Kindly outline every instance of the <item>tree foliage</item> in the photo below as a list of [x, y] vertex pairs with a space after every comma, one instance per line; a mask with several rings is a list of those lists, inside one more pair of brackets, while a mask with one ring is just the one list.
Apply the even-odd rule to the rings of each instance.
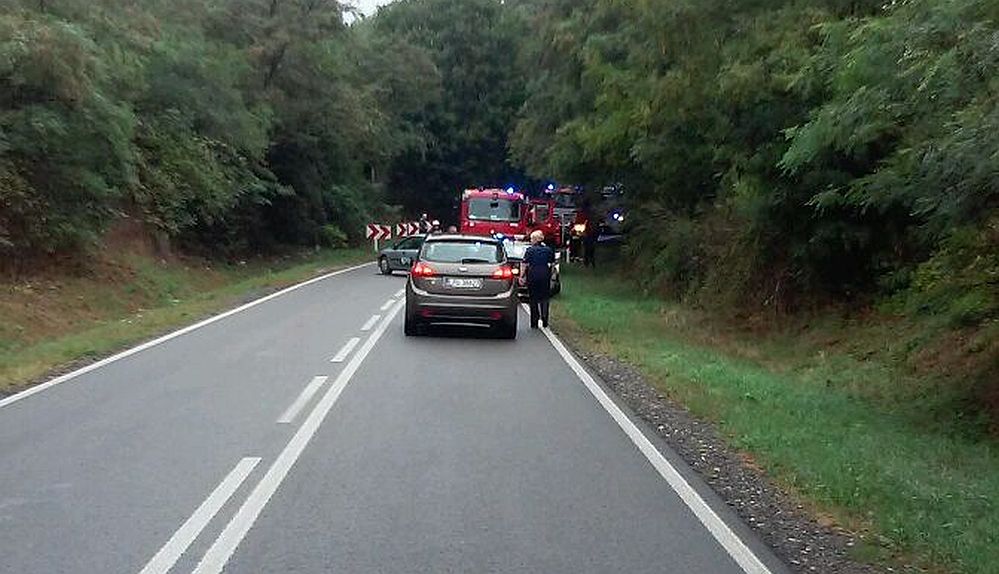
[[631, 205], [629, 251], [644, 283], [686, 297], [789, 308], [808, 300], [900, 294], [915, 308], [953, 315], [956, 324], [994, 320], [999, 311], [994, 260], [999, 179], [999, 5], [993, 0], [505, 0], [401, 0], [349, 25], [342, 2], [328, 0], [0, 0], [0, 254], [23, 257], [86, 246], [122, 216], [136, 219], [187, 247], [204, 251], [261, 249], [280, 244], [317, 244], [358, 238], [363, 222], [393, 205], [446, 218], [462, 186], [554, 178], [581, 184], [625, 183]]
[[817, 295], [850, 298], [879, 291], [926, 290], [928, 277], [935, 277], [932, 291], [975, 287], [982, 317], [996, 316], [997, 278], [983, 259], [996, 251], [993, 231], [999, 186], [999, 146], [997, 116], [999, 5], [987, 0], [909, 0], [901, 2], [826, 0], [755, 2], [652, 0], [641, 2], [552, 0], [535, 3], [533, 40], [523, 49], [530, 78], [527, 99], [512, 135], [512, 156], [531, 172], [588, 183], [627, 182], [634, 211], [630, 253], [645, 264], [642, 279], [683, 296], [724, 297], [739, 303], [790, 305]]
[[17, 258], [76, 249], [94, 242], [112, 222], [128, 216], [192, 249], [213, 252], [267, 248], [281, 243], [314, 244], [332, 236], [358, 237], [364, 221], [384, 208], [386, 197], [369, 176], [385, 169], [398, 155], [423, 147], [425, 134], [407, 119], [439, 98], [435, 66], [423, 50], [399, 41], [352, 32], [344, 22], [344, 6], [333, 0], [155, 0], [140, 3], [111, 0], [0, 0], [0, 253]]
[[388, 180], [394, 196], [412, 212], [428, 209], [441, 214], [452, 214], [460, 190], [473, 185], [505, 186], [509, 182], [522, 181], [523, 175], [507, 163], [507, 134], [523, 99], [523, 75], [516, 65], [521, 35], [526, 26], [517, 12], [506, 10], [503, 4], [494, 0], [401, 0], [382, 9], [371, 23], [373, 34], [420, 47], [430, 56], [439, 73], [440, 98], [408, 118], [415, 128], [426, 135], [425, 146], [412, 148], [392, 165]]

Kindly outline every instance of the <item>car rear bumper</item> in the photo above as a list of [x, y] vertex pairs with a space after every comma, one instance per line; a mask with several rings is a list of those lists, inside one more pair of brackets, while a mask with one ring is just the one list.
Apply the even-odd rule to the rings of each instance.
[[427, 323], [470, 323], [485, 324], [510, 323], [516, 320], [518, 301], [517, 290], [514, 286], [508, 291], [499, 295], [486, 297], [442, 295], [431, 294], [414, 287], [411, 281], [407, 284], [406, 303], [406, 312], [411, 321]]

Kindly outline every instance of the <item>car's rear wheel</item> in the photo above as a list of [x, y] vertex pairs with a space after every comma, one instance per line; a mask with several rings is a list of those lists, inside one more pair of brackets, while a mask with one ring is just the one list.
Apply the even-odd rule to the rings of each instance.
[[516, 319], [512, 321], [504, 322], [499, 325], [498, 330], [499, 336], [504, 339], [515, 339], [518, 331], [518, 327]]
[[418, 323], [407, 314], [404, 321], [404, 334], [409, 337], [418, 336], [423, 333], [423, 326]]
[[378, 264], [380, 272], [384, 275], [389, 275], [393, 272], [389, 264], [387, 257], [383, 256], [378, 259]]

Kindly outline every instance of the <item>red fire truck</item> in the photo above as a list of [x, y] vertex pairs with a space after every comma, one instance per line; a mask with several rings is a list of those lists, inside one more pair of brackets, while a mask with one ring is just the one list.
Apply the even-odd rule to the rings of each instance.
[[558, 249], [563, 246], [563, 236], [561, 223], [558, 218], [556, 213], [554, 200], [542, 198], [540, 199], [532, 199], [528, 220], [529, 226], [531, 230], [540, 230], [545, 234], [546, 242], [554, 248]]
[[463, 192], [460, 211], [460, 232], [463, 234], [489, 236], [499, 234], [520, 239], [526, 235], [527, 201], [523, 195], [498, 189], [471, 189]]
[[557, 247], [561, 246], [560, 226], [555, 216], [553, 201], [545, 199], [528, 200], [523, 194], [510, 190], [490, 189], [471, 189], [463, 192], [460, 213], [460, 230], [461, 234], [491, 236], [499, 234], [517, 240], [523, 240], [534, 230], [544, 231], [547, 240]]

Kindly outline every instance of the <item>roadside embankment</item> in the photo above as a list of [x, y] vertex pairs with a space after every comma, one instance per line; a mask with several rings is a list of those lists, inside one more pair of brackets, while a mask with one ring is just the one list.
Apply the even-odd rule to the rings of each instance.
[[941, 416], [941, 406], [949, 400], [940, 373], [913, 369], [876, 349], [890, 345], [892, 328], [819, 320], [792, 329], [753, 330], [718, 319], [707, 313], [645, 295], [614, 274], [570, 270], [556, 310], [556, 326], [583, 351], [615, 358], [633, 367], [659, 392], [687, 409], [695, 418], [712, 423], [725, 443], [797, 499], [821, 522], [848, 529], [856, 541], [849, 551], [853, 558], [896, 568], [900, 565], [933, 572], [999, 573], [999, 450], [992, 436], [973, 430], [981, 427]]

